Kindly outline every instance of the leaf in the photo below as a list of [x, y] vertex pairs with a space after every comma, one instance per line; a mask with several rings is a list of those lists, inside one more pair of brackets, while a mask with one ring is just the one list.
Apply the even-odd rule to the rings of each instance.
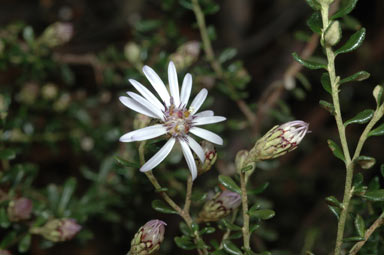
[[330, 78], [328, 73], [323, 73], [321, 77], [321, 82], [323, 89], [329, 93], [330, 94], [332, 94], [332, 90], [331, 85]]
[[262, 219], [262, 220], [266, 220], [270, 219], [275, 216], [275, 212], [273, 210], [267, 209], [263, 209], [259, 210], [252, 210], [254, 211], [249, 210], [248, 213], [250, 216]]
[[260, 227], [260, 224], [258, 223], [254, 223], [256, 224], [252, 224], [250, 227], [250, 234], [251, 234]]
[[237, 52], [238, 51], [234, 48], [228, 48], [226, 49], [222, 52], [218, 58], [218, 60], [220, 63], [224, 63], [229, 60], [230, 60], [236, 56]]
[[345, 127], [349, 125], [350, 124], [362, 124], [367, 123], [373, 116], [374, 112], [375, 111], [371, 109], [367, 109], [362, 111], [352, 118], [346, 121], [344, 124]]
[[365, 233], [365, 224], [363, 219], [358, 213], [355, 218], [354, 225], [355, 223], [355, 227], [360, 237], [364, 237]]
[[132, 162], [130, 162], [118, 156], [113, 157], [115, 158], [117, 162], [123, 166], [128, 167], [136, 168], [140, 168], [140, 164]]
[[354, 176], [353, 181], [353, 186], [355, 187], [359, 187], [363, 182], [364, 178], [362, 173], [358, 173]]
[[0, 151], [0, 159], [3, 160], [11, 160], [15, 158], [16, 156], [16, 152], [14, 150], [10, 149], [4, 149]]
[[332, 21], [328, 26], [324, 33], [324, 38], [323, 42], [328, 46], [333, 46], [337, 44], [340, 40], [342, 35], [342, 31], [341, 29], [340, 22], [336, 20], [337, 21]]
[[0, 209], [0, 227], [4, 228], [8, 228], [10, 225], [10, 221], [9, 221], [7, 213], [5, 208], [3, 207], [1, 208]]
[[185, 236], [180, 237], [176, 236], [174, 239], [175, 242], [177, 246], [185, 250], [192, 250], [196, 248], [196, 246], [191, 239]]
[[316, 1], [318, 0], [306, 0], [307, 4], [314, 10], [319, 10], [321, 9], [321, 5]]
[[339, 158], [340, 160], [345, 161], [345, 159], [342, 151], [338, 144], [333, 141], [330, 139], [327, 140], [328, 144], [328, 145], [335, 157]]
[[255, 195], [260, 194], [266, 190], [269, 185], [269, 182], [265, 182], [265, 183], [261, 185], [255, 189], [251, 190], [247, 192], [250, 195]]
[[332, 115], [336, 114], [335, 113], [335, 109], [332, 103], [330, 103], [324, 100], [320, 100], [319, 103], [322, 108], [326, 110]]
[[317, 12], [314, 12], [307, 21], [307, 24], [308, 26], [314, 33], [321, 34], [322, 22], [321, 18], [321, 14], [318, 10]]
[[336, 206], [337, 208], [342, 209], [343, 207], [342, 203], [339, 202], [336, 197], [332, 196], [329, 196], [325, 198], [326, 201], [328, 205], [332, 206]]
[[152, 201], [152, 208], [157, 211], [162, 213], [169, 214], [178, 214], [176, 213], [178, 212], [171, 208], [167, 205], [161, 200], [156, 200]]
[[10, 244], [14, 242], [17, 236], [17, 232], [15, 230], [10, 232], [1, 240], [0, 247], [0, 249], [10, 246]]
[[313, 70], [317, 69], [321, 69], [322, 68], [326, 70], [327, 70], [327, 66], [323, 63], [321, 63], [309, 60], [305, 60], [298, 56], [296, 52], [292, 53], [293, 58], [298, 62], [304, 66], [308, 68]]
[[372, 130], [368, 133], [368, 136], [379, 136], [384, 135], [384, 123], [382, 124], [376, 128]]
[[383, 95], [384, 89], [382, 85], [378, 85], [374, 88], [373, 93], [373, 95], [378, 106], [381, 106], [383, 102]]
[[366, 240], [363, 238], [365, 237], [354, 236], [356, 237], [351, 237], [345, 238], [344, 237], [343, 242], [357, 242]]
[[209, 234], [213, 233], [217, 230], [213, 227], [204, 227], [199, 233], [201, 234], [199, 235]]
[[180, 222], [179, 227], [182, 233], [186, 236], [193, 237], [194, 233], [193, 235], [193, 232], [189, 226], [184, 222]]
[[235, 231], [239, 231], [243, 229], [239, 226], [229, 222], [227, 220], [223, 219], [222, 221], [225, 226], [226, 227], [231, 230]]
[[241, 190], [232, 178], [228, 176], [223, 175], [219, 175], [218, 179], [221, 184], [226, 188], [234, 192], [241, 194]]
[[344, 5], [343, 5], [339, 8], [337, 12], [334, 13], [331, 17], [332, 20], [335, 19], [342, 17], [350, 13], [355, 7], [358, 0], [347, 0], [349, 1], [344, 1]]
[[339, 219], [341, 210], [337, 207], [328, 205], [328, 207], [331, 211], [336, 217], [338, 219]]
[[57, 210], [59, 215], [63, 216], [64, 212], [67, 208], [69, 202], [73, 194], [77, 184], [77, 180], [73, 177], [70, 177], [65, 183], [63, 187], [59, 204]]
[[369, 169], [375, 165], [376, 161], [376, 159], [372, 157], [366, 156], [361, 155], [355, 159], [355, 162], [363, 169]]
[[335, 51], [335, 55], [341, 54], [342, 53], [346, 53], [354, 50], [358, 48], [363, 42], [365, 38], [366, 32], [365, 28], [361, 28], [360, 30], [354, 33], [344, 45]]
[[223, 244], [224, 250], [228, 253], [232, 255], [241, 255], [243, 254], [241, 250], [234, 244], [229, 240], [227, 239], [228, 240], [224, 240]]
[[356, 73], [341, 80], [340, 81], [339, 83], [341, 84], [353, 81], [362, 81], [369, 78], [371, 74], [365, 71], [360, 71]]
[[18, 251], [22, 253], [23, 253], [29, 250], [29, 249], [31, 242], [31, 236], [32, 235], [28, 234], [24, 236], [21, 240], [18, 245]]
[[384, 201], [384, 189], [380, 189], [378, 190], [368, 191], [362, 196], [365, 198], [371, 201], [376, 201], [374, 202], [380, 201]]

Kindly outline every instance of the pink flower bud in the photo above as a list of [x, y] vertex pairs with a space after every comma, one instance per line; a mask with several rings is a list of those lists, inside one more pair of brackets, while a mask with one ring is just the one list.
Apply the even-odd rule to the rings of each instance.
[[15, 200], [13, 200], [9, 203], [8, 210], [8, 215], [10, 220], [13, 221], [17, 221], [26, 220], [30, 218], [32, 210], [33, 205], [31, 200], [27, 198], [22, 197]]
[[227, 216], [235, 209], [241, 204], [241, 198], [240, 194], [227, 190], [219, 193], [212, 199], [206, 202], [202, 210], [199, 215], [200, 220], [207, 222], [212, 221], [216, 221], [221, 219]]
[[54, 242], [60, 242], [70, 240], [74, 238], [77, 233], [82, 229], [81, 225], [77, 224], [76, 220], [69, 218], [64, 218], [62, 219], [54, 219], [47, 222], [43, 227], [35, 228], [34, 228], [30, 231], [35, 234], [39, 234], [43, 236], [47, 239]]

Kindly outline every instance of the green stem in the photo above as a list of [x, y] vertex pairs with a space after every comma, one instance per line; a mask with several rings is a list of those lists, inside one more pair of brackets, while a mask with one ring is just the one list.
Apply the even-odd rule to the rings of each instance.
[[[222, 239], [220, 243], [220, 249], [222, 249], [224, 245], [224, 241], [228, 239], [230, 235], [231, 231], [230, 227], [229, 229], [228, 227], [227, 229], [223, 236], [222, 235]], [[231, 221], [232, 225], [235, 221], [238, 213], [238, 208], [236, 208], [233, 213], [231, 219], [230, 223]]]
[[240, 174], [241, 194], [242, 204], [243, 224], [242, 230], [243, 236], [243, 244], [245, 251], [249, 251], [251, 250], [250, 245], [250, 241], [249, 222], [250, 220], [248, 212], [248, 201], [246, 185], [247, 184], [246, 179], [246, 174], [241, 171]]
[[189, 212], [191, 203], [191, 199], [193, 183], [192, 176], [190, 175], [188, 175], [187, 186], [187, 190], [185, 200], [184, 209], [183, 209], [184, 211]]

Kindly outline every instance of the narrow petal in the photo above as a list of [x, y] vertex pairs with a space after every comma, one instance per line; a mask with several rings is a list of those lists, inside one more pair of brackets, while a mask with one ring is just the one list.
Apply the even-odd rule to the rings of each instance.
[[122, 96], [118, 98], [125, 106], [139, 113], [146, 115], [146, 116], [158, 119], [159, 117], [154, 113], [145, 107], [129, 97]]
[[190, 130], [190, 132], [206, 140], [216, 144], [221, 145], [223, 144], [223, 140], [221, 137], [214, 133], [208, 130], [196, 127], [192, 127]]
[[208, 117], [198, 117], [193, 120], [193, 125], [203, 125], [216, 123], [221, 122], [226, 120], [226, 118], [221, 116], [212, 116]]
[[194, 116], [199, 117], [207, 117], [214, 116], [214, 112], [210, 110], [205, 110], [207, 111], [203, 111], [194, 115]]
[[203, 163], [205, 159], [205, 154], [200, 144], [190, 136], [187, 136], [188, 144], [192, 150], [193, 150], [200, 160]]
[[178, 81], [177, 72], [174, 64], [171, 60], [168, 66], [168, 77], [169, 83], [170, 93], [174, 101], [175, 106], [179, 106], [180, 102], [179, 88]]
[[184, 77], [181, 90], [180, 99], [181, 105], [186, 106], [188, 103], [188, 99], [189, 101], [192, 85], [192, 75], [188, 73]]
[[194, 99], [191, 104], [190, 107], [191, 114], [193, 114], [197, 112], [205, 100], [207, 96], [208, 92], [205, 88], [201, 90]]
[[145, 172], [153, 169], [154, 168], [158, 165], [165, 159], [172, 149], [175, 143], [175, 138], [170, 138], [164, 146], [151, 158], [143, 165], [140, 169], [141, 172]]
[[146, 127], [136, 130], [132, 131], [121, 136], [119, 140], [122, 142], [126, 142], [141, 141], [146, 140], [160, 136], [167, 133], [166, 127], [160, 124], [155, 125]]
[[140, 92], [140, 94], [155, 106], [160, 109], [163, 110], [166, 108], [164, 106], [147, 88], [140, 83], [135, 80], [131, 79], [129, 79], [129, 81], [136, 89], [136, 90]]
[[195, 161], [192, 153], [187, 143], [183, 140], [179, 140], [183, 153], [192, 176], [192, 181], [193, 179], [194, 181], [197, 176], [197, 169]]
[[144, 66], [143, 69], [143, 71], [145, 75], [150, 82], [153, 87], [162, 99], [164, 103], [168, 106], [170, 105], [170, 97], [165, 85], [164, 84], [163, 82], [154, 70], [148, 66]]
[[133, 92], [127, 92], [128, 95], [137, 102], [147, 108], [157, 116], [157, 118], [159, 118], [162, 120], [164, 120], [164, 115], [162, 111], [147, 100], [141, 96]]

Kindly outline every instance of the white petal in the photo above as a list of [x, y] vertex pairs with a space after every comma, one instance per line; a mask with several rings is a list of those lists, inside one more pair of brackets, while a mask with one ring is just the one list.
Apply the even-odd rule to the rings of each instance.
[[164, 120], [164, 115], [162, 111], [147, 100], [141, 96], [133, 92], [127, 92], [128, 95], [137, 102], [147, 108], [157, 116], [157, 118], [159, 118], [162, 120]]
[[145, 172], [153, 169], [154, 168], [158, 165], [165, 159], [172, 149], [175, 143], [175, 138], [170, 138], [164, 146], [151, 158], [143, 165], [140, 169], [141, 172]]
[[193, 114], [197, 112], [205, 100], [207, 96], [208, 92], [205, 88], [201, 90], [194, 99], [191, 104], [190, 107], [191, 114]]
[[165, 126], [158, 124], [159, 125], [155, 125], [146, 127], [136, 130], [132, 131], [121, 136], [119, 140], [122, 142], [126, 142], [141, 141], [146, 140], [160, 136], [164, 134], [166, 134], [167, 130]]
[[144, 66], [143, 69], [143, 71], [145, 75], [150, 82], [153, 87], [162, 99], [164, 103], [168, 106], [170, 105], [170, 97], [165, 85], [164, 84], [163, 82], [154, 70], [148, 66]]
[[138, 91], [150, 102], [159, 109], [164, 110], [165, 108], [163, 104], [144, 86], [140, 83], [135, 80], [131, 79], [129, 79], [129, 81], [136, 89]]
[[129, 97], [122, 96], [118, 98], [125, 106], [137, 112], [145, 115], [150, 117], [158, 119], [158, 117], [151, 111], [145, 107]]
[[226, 118], [221, 116], [212, 116], [208, 117], [198, 117], [193, 120], [193, 125], [203, 125], [216, 123], [221, 122], [226, 120]]
[[170, 93], [174, 101], [175, 106], [179, 106], [180, 102], [179, 88], [178, 81], [177, 72], [174, 64], [171, 60], [168, 66], [168, 77], [169, 83]]
[[200, 160], [203, 163], [205, 159], [205, 154], [200, 144], [190, 136], [187, 136], [188, 142], [188, 144], [192, 150], [193, 150]]
[[199, 117], [207, 117], [214, 116], [214, 112], [210, 110], [205, 110], [207, 111], [203, 111], [194, 115], [194, 116]]
[[188, 73], [184, 77], [181, 90], [180, 99], [181, 105], [186, 106], [188, 102], [190, 96], [192, 85], [192, 75]]
[[195, 161], [192, 153], [187, 143], [183, 140], [179, 140], [183, 153], [188, 165], [190, 171], [192, 176], [192, 180], [196, 180], [195, 179], [197, 176], [197, 169]]
[[223, 144], [223, 140], [221, 137], [214, 133], [208, 130], [196, 127], [192, 127], [190, 130], [190, 132], [206, 140], [216, 144], [221, 145]]

